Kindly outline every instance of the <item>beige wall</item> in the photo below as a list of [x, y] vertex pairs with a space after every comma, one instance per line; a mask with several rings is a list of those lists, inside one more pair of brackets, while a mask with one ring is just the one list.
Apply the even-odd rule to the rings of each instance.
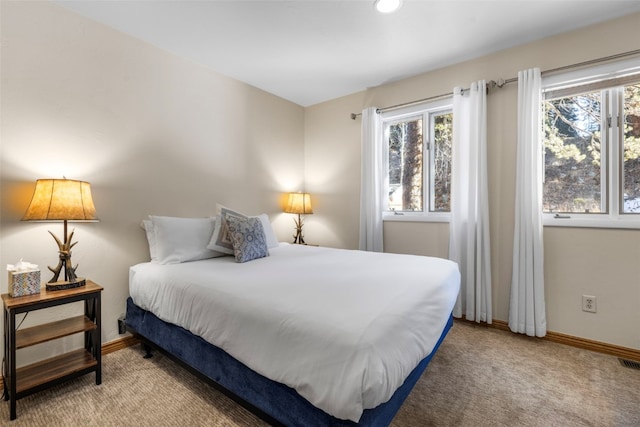
[[[290, 215], [280, 214], [279, 193], [301, 189], [303, 182], [304, 108], [179, 58], [47, 2], [2, 2], [1, 122], [1, 186], [0, 259], [4, 265], [23, 259], [39, 264], [45, 281], [51, 277], [46, 265], [57, 265], [57, 246], [46, 230], [62, 235], [62, 225], [20, 222], [38, 178], [65, 177], [90, 181], [100, 223], [75, 225], [77, 244], [73, 252], [73, 263], [79, 263], [78, 273], [103, 285], [103, 343], [118, 338], [116, 318], [124, 313], [128, 289], [128, 266], [148, 259], [146, 242], [139, 223], [147, 214], [206, 217], [214, 214], [216, 201], [250, 213], [268, 212], [281, 239], [288, 240], [293, 228]], [[75, 344], [73, 340], [62, 340], [28, 349], [18, 362], [25, 362], [45, 354], [60, 352]], [[80, 310], [80, 306], [31, 314], [23, 327]], [[7, 274], [0, 279], [1, 292], [6, 292]]]
[[[307, 108], [305, 112], [305, 177], [307, 190], [316, 195], [317, 213], [307, 220], [307, 240], [330, 246], [358, 248], [358, 208], [360, 177], [360, 119], [351, 120], [349, 114], [370, 106], [384, 107], [450, 92], [454, 86], [468, 87], [472, 81], [515, 77], [519, 70], [536, 67], [546, 70], [640, 48], [640, 13], [480, 58]], [[640, 333], [637, 328], [640, 321], [640, 230], [608, 230], [547, 227], [545, 231], [545, 284], [549, 330], [632, 348], [640, 349]], [[513, 231], [517, 86], [512, 84], [502, 89], [491, 91], [488, 100], [488, 142], [494, 318], [508, 321]], [[442, 224], [386, 222], [384, 226], [385, 251], [447, 257], [448, 227]], [[581, 312], [581, 297], [584, 293], [598, 297], [598, 314]]]

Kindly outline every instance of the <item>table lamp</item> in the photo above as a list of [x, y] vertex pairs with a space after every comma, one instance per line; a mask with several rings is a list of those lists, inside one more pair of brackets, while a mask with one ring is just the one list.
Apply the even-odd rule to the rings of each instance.
[[[62, 241], [50, 231], [49, 232], [59, 246], [59, 262], [55, 268], [48, 266], [49, 270], [53, 272], [53, 276], [46, 285], [47, 290], [58, 290], [74, 288], [84, 286], [86, 282], [84, 278], [78, 278], [76, 274], [77, 265], [73, 268], [71, 260], [71, 249], [77, 242], [72, 243], [74, 229], [69, 236], [67, 230], [67, 221], [97, 221], [95, 207], [92, 199], [90, 183], [81, 181], [65, 179], [37, 179], [36, 185], [32, 199], [22, 219], [24, 221], [64, 221], [64, 235]], [[59, 280], [60, 274], [64, 270], [64, 280]]]
[[305, 244], [302, 233], [303, 221], [300, 215], [307, 214], [313, 214], [310, 199], [310, 195], [307, 193], [288, 193], [288, 201], [284, 211], [286, 213], [298, 214], [297, 221], [294, 217], [294, 222], [296, 226], [296, 233], [294, 236], [294, 244]]

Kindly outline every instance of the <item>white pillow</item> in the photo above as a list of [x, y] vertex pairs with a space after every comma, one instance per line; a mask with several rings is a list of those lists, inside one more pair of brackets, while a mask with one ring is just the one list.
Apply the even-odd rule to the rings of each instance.
[[258, 216], [262, 223], [265, 235], [267, 246], [270, 249], [279, 246], [279, 242], [276, 236], [271, 224], [267, 215], [268, 214], [264, 214], [264, 213]]
[[210, 258], [224, 255], [207, 248], [207, 245], [213, 233], [215, 222], [215, 218], [189, 218], [154, 216], [150, 216], [155, 235], [157, 262], [161, 264], [173, 264]]
[[145, 231], [148, 243], [149, 249], [150, 257], [152, 261], [157, 262], [158, 257], [157, 252], [157, 246], [156, 242], [155, 231], [151, 220], [147, 219], [142, 221], [141, 226]]
[[234, 255], [234, 250], [233, 243], [226, 224], [226, 220], [228, 216], [239, 218], [259, 218], [263, 226], [266, 241], [268, 249], [280, 246], [267, 215], [263, 214], [256, 217], [250, 217], [242, 213], [230, 209], [217, 203], [216, 208], [217, 212], [214, 230], [210, 241], [207, 248], [212, 250], [230, 255]]

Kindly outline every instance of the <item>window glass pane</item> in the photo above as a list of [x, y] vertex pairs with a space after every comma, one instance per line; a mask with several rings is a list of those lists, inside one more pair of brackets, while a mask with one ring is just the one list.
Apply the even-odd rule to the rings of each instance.
[[595, 91], [544, 101], [544, 135], [545, 171], [543, 191], [543, 208], [545, 212], [588, 213], [601, 213], [602, 200], [605, 195], [601, 168], [605, 167], [601, 162], [601, 91]]
[[433, 156], [432, 191], [433, 196], [431, 202], [430, 210], [437, 212], [450, 212], [450, 207], [451, 165], [452, 143], [452, 129], [453, 113], [447, 113], [434, 116], [433, 131]]
[[423, 179], [423, 145], [422, 118], [415, 118], [389, 125], [389, 208], [398, 211], [422, 211], [423, 191], [422, 187]]
[[640, 213], [640, 82], [624, 87], [624, 127], [623, 131], [624, 139], [624, 155], [623, 166], [624, 172], [623, 176], [624, 188], [624, 213]]

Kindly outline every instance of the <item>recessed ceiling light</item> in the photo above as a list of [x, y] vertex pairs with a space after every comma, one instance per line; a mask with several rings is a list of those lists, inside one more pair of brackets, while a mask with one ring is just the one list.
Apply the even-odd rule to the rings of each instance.
[[394, 12], [399, 9], [402, 3], [402, 0], [375, 0], [374, 5], [375, 8], [378, 12], [386, 14]]

